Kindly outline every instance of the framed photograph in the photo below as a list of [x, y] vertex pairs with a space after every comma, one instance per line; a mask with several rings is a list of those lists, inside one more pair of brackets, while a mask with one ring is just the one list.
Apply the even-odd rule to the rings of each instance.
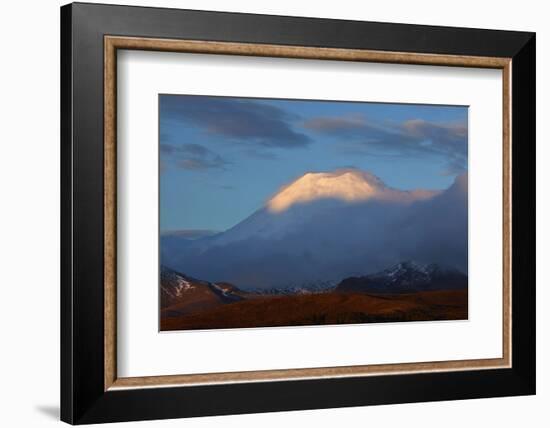
[[75, 424], [535, 394], [535, 39], [534, 33], [87, 4], [76, 4], [61, 7], [61, 152], [62, 160], [61, 418]]

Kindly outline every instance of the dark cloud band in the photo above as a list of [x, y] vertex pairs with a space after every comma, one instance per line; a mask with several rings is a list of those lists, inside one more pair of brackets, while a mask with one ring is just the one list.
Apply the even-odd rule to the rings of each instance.
[[303, 133], [295, 131], [292, 125], [298, 118], [282, 109], [256, 100], [218, 97], [178, 95], [162, 95], [160, 99], [161, 117], [174, 120], [185, 121], [209, 133], [221, 135], [227, 138], [266, 147], [290, 148], [301, 147], [310, 143], [311, 139]]

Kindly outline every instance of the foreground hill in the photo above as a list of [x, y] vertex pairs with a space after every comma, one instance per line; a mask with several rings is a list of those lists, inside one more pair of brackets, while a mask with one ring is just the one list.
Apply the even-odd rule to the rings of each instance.
[[216, 307], [225, 304], [242, 300], [245, 294], [236, 287], [230, 284], [224, 283], [213, 283], [193, 278], [163, 266], [161, 267], [160, 290], [160, 306], [162, 316], [175, 315], [180, 315], [186, 313], [191, 313]]
[[292, 326], [382, 322], [390, 322], [468, 319], [468, 305], [467, 290], [448, 290], [446, 291], [430, 291], [407, 294], [327, 293], [304, 295], [263, 296], [240, 301], [191, 314], [172, 316], [162, 316], [161, 321], [161, 331], [172, 330]]
[[303, 284], [299, 287], [262, 289], [244, 291], [232, 284], [221, 282], [215, 283], [194, 278], [166, 267], [161, 267], [160, 302], [161, 330], [173, 330], [283, 326], [385, 322], [467, 319], [467, 276], [455, 270], [442, 268], [437, 265], [421, 265], [414, 262], [401, 262], [382, 271], [370, 275], [346, 278], [336, 286], [324, 283]]

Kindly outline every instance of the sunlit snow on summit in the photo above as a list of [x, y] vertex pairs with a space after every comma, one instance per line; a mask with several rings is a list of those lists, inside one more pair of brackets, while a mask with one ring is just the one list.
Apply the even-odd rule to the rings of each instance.
[[363, 202], [370, 199], [406, 203], [427, 199], [438, 193], [434, 191], [426, 190], [402, 191], [387, 187], [379, 178], [369, 172], [352, 169], [342, 169], [329, 172], [308, 172], [290, 184], [284, 187], [273, 197], [267, 203], [268, 210], [273, 213], [280, 213], [299, 203], [305, 203], [323, 199], [335, 199], [351, 203], [356, 202]]

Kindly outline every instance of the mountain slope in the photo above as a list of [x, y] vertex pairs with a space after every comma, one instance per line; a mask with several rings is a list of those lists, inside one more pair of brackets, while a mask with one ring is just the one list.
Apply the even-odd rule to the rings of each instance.
[[444, 291], [426, 291], [408, 294], [377, 295], [362, 293], [327, 293], [289, 296], [287, 295], [246, 300], [226, 305], [222, 305], [210, 310], [189, 314], [161, 317], [161, 331], [174, 330], [259, 327], [319, 325], [440, 320], [459, 320], [468, 318], [468, 295], [466, 290], [446, 290]]
[[433, 265], [425, 266], [412, 262], [403, 262], [375, 274], [344, 279], [337, 287], [324, 288], [327, 285], [313, 284], [311, 288], [271, 289], [245, 292], [230, 284], [201, 281], [166, 268], [161, 271], [161, 291], [171, 298], [168, 305], [161, 310], [161, 330], [171, 330], [281, 326], [383, 322], [467, 319], [468, 304], [467, 277], [458, 271]]
[[421, 263], [435, 263], [467, 271], [467, 176], [459, 177], [449, 189], [441, 192], [419, 191], [401, 191], [389, 188], [372, 174], [351, 170], [341, 170], [331, 173], [307, 174], [284, 188], [252, 215], [227, 231], [211, 236], [161, 248], [162, 263], [191, 275], [211, 281], [228, 281], [244, 289], [286, 288], [291, 285], [321, 281], [335, 281], [380, 270], [400, 260], [414, 259]]
[[160, 300], [161, 310], [166, 314], [182, 314], [205, 309], [211, 309], [226, 303], [235, 302], [243, 299], [240, 290], [231, 284], [223, 283], [212, 283], [205, 281], [196, 279], [175, 271], [162, 265], [161, 267], [160, 282]]
[[468, 279], [466, 275], [455, 269], [444, 269], [436, 265], [420, 265], [413, 262], [401, 262], [387, 269], [373, 274], [357, 277], [346, 278], [338, 284], [335, 291], [340, 292], [396, 293], [406, 293], [431, 290], [444, 290], [463, 289], [467, 288], [468, 283]]

